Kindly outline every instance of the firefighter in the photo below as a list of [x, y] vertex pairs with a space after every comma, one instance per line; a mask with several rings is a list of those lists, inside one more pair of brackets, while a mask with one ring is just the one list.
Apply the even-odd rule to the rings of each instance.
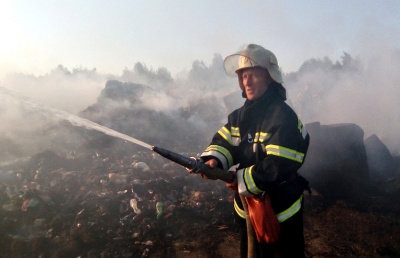
[[286, 91], [282, 84], [282, 77], [275, 55], [270, 51], [256, 44], [249, 44], [236, 53], [225, 58], [224, 67], [227, 74], [231, 76], [237, 76], [242, 95], [246, 99], [243, 106], [229, 114], [227, 123], [215, 134], [210, 144], [200, 157], [207, 165], [227, 170], [235, 166], [236, 182], [227, 184], [227, 187], [235, 191], [234, 209], [240, 219], [237, 220], [241, 230], [241, 242], [240, 247], [241, 257], [247, 257], [247, 244], [246, 213], [240, 196], [248, 198], [259, 198], [265, 195], [269, 197], [271, 206], [262, 209], [271, 209], [276, 219], [280, 231], [277, 242], [269, 243], [265, 241], [257, 242], [254, 248], [257, 257], [304, 257], [303, 212], [303, 193], [305, 189], [309, 190], [308, 182], [296, 172], [303, 164], [309, 144], [309, 135], [295, 112], [285, 103], [286, 97]]

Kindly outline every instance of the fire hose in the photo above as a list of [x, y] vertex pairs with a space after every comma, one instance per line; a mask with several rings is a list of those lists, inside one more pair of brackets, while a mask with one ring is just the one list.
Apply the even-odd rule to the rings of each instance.
[[201, 173], [207, 176], [219, 179], [225, 182], [230, 183], [234, 182], [235, 178], [234, 174], [228, 171], [217, 168], [213, 168], [205, 164], [198, 159], [192, 158], [187, 157], [179, 154], [156, 146], [151, 146], [151, 150], [168, 159], [172, 161], [185, 167], [193, 173]]

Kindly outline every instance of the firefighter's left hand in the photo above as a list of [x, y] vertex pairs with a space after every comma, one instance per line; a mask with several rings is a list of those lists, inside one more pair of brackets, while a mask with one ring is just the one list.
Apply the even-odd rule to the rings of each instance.
[[238, 192], [238, 183], [237, 178], [236, 171], [228, 171], [234, 174], [234, 176], [235, 180], [231, 183], [226, 183], [226, 187], [230, 189], [235, 192]]

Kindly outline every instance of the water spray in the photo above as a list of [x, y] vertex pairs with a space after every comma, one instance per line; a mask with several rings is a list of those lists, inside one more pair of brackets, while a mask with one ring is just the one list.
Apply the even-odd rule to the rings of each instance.
[[201, 173], [209, 177], [218, 179], [230, 183], [234, 181], [235, 177], [231, 172], [216, 168], [212, 168], [201, 161], [202, 159], [190, 158], [168, 150], [154, 146], [132, 137], [96, 123], [87, 119], [82, 118], [64, 111], [52, 108], [39, 103], [6, 88], [0, 87], [0, 93], [8, 96], [22, 103], [29, 108], [41, 111], [43, 114], [50, 115], [69, 122], [75, 126], [83, 127], [90, 130], [95, 130], [103, 133], [107, 135], [115, 137], [138, 145], [155, 152], [167, 159], [185, 167], [190, 173]]

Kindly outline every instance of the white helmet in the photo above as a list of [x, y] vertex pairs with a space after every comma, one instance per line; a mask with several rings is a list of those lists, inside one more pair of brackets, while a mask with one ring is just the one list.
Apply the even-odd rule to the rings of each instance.
[[[227, 56], [224, 61], [224, 65], [225, 71], [229, 76], [234, 77], [238, 76], [238, 72], [243, 69], [251, 67], [261, 67], [267, 69], [271, 77], [275, 82], [279, 83], [283, 83], [281, 72], [279, 68], [276, 56], [270, 51], [258, 45], [254, 44], [249, 44], [243, 49], [234, 54]], [[242, 89], [243, 85], [240, 85]], [[239, 78], [239, 82], [241, 81]]]

